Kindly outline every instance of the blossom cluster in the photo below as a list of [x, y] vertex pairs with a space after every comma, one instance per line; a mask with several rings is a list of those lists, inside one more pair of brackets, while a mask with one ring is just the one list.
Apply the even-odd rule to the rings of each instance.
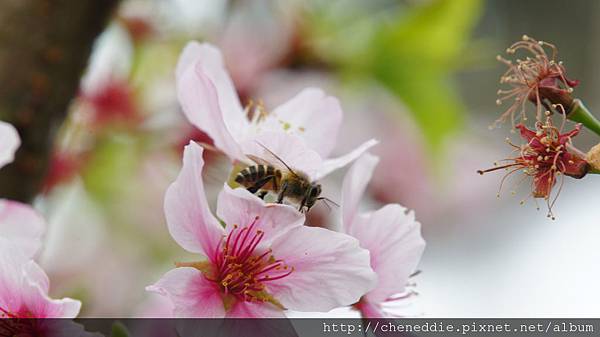
[[[375, 211], [359, 212], [359, 205], [378, 160], [367, 151], [378, 142], [369, 140], [341, 157], [331, 157], [343, 116], [340, 101], [315, 88], [307, 88], [269, 113], [262, 103], [242, 105], [218, 49], [211, 45], [191, 42], [183, 50], [176, 70], [178, 98], [189, 121], [212, 138], [214, 147], [191, 142], [185, 148], [182, 168], [176, 180], [168, 189], [165, 196], [164, 209], [170, 234], [179, 245], [189, 252], [201, 255], [198, 261], [176, 263], [176, 267], [147, 289], [165, 296], [172, 302], [176, 317], [284, 317], [287, 310], [305, 312], [327, 312], [338, 307], [351, 307], [360, 311], [363, 317], [384, 317], [390, 315], [384, 305], [410, 296], [409, 279], [416, 269], [425, 245], [414, 213], [397, 204], [389, 204]], [[328, 229], [307, 226], [305, 222], [307, 214], [280, 191], [295, 185], [299, 190], [287, 191], [302, 195], [307, 185], [314, 186], [328, 174], [353, 162], [343, 181], [338, 221]], [[270, 171], [262, 185], [246, 188], [232, 182], [225, 182], [218, 197], [216, 213], [211, 211], [203, 182], [204, 154], [206, 148], [224, 153], [231, 161], [232, 175], [248, 168], [247, 179], [256, 179]], [[303, 184], [288, 182], [277, 186], [274, 170], [301, 180]], [[318, 201], [325, 199], [319, 186], [303, 196]], [[264, 195], [268, 193], [278, 194], [277, 200]], [[269, 184], [264, 193], [255, 193]]]
[[[13, 319], [30, 318], [73, 318], [77, 316], [80, 310], [81, 302], [68, 298], [57, 300], [48, 297], [49, 285], [49, 280], [43, 269], [34, 261], [42, 245], [42, 238], [46, 229], [45, 219], [31, 207], [15, 201], [0, 199], [0, 317]], [[0, 121], [0, 168], [13, 161], [15, 152], [19, 146], [20, 142], [17, 131], [9, 124]], [[11, 327], [3, 324], [1, 328], [4, 334]]]

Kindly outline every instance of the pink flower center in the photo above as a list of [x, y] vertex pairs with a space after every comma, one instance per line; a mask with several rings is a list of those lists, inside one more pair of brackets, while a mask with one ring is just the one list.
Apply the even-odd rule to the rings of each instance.
[[217, 248], [213, 261], [215, 261], [215, 280], [225, 295], [232, 295], [239, 300], [264, 302], [273, 300], [265, 291], [265, 283], [285, 278], [293, 272], [294, 268], [285, 264], [283, 260], [277, 259], [272, 255], [272, 249], [262, 250], [258, 247], [264, 236], [264, 231], [256, 230], [255, 226], [259, 218], [257, 216], [254, 221], [248, 226], [241, 228], [235, 224], [232, 231], [225, 237]]
[[18, 318], [18, 316], [17, 314], [12, 312], [7, 309], [0, 307], [0, 318]]
[[31, 336], [38, 335], [36, 319], [35, 321], [33, 315], [28, 311], [21, 313], [16, 313], [0, 307], [0, 337], [24, 336]]

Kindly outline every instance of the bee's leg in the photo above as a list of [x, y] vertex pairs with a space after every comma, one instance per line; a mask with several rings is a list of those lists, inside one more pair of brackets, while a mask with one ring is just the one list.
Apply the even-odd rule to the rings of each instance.
[[260, 191], [257, 196], [261, 199], [264, 200], [265, 197], [268, 193], [268, 191], [264, 190], [262, 191]]
[[274, 176], [268, 176], [259, 180], [252, 186], [246, 189], [251, 193], [254, 194], [260, 190], [265, 184], [269, 182], [270, 179], [273, 179]]
[[285, 181], [282, 185], [281, 191], [278, 196], [277, 203], [281, 204], [282, 202], [283, 204], [283, 200], [285, 196], [285, 195], [288, 185], [287, 181]]
[[301, 203], [299, 207], [298, 211], [303, 212], [303, 210], [305, 206], [306, 202], [306, 198], [304, 198]]

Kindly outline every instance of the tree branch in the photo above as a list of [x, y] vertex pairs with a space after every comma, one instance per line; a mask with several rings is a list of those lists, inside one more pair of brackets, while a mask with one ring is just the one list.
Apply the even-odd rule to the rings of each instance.
[[56, 131], [65, 118], [70, 101], [77, 93], [81, 75], [86, 66], [95, 39], [102, 31], [119, 0], [1, 0], [0, 5], [0, 118], [14, 125], [18, 130], [22, 139], [22, 144], [16, 155], [15, 162], [0, 170], [0, 196], [25, 202], [29, 201], [38, 194], [44, 177], [46, 173]]

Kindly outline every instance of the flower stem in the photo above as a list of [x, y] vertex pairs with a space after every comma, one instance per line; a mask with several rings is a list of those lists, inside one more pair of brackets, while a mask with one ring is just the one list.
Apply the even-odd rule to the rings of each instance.
[[580, 99], [576, 99], [573, 101], [573, 105], [567, 116], [568, 119], [576, 122], [581, 123], [587, 128], [595, 133], [600, 137], [600, 122], [587, 108]]
[[600, 170], [592, 168], [591, 167], [587, 173], [588, 174], [600, 174]]

